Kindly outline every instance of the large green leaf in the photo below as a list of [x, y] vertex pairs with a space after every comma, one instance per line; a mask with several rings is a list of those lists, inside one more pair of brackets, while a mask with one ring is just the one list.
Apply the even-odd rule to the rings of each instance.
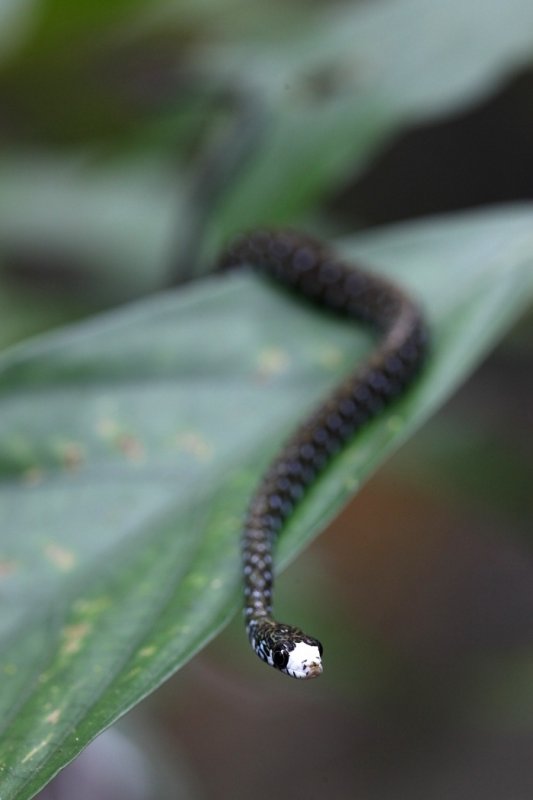
[[[291, 427], [372, 345], [366, 332], [308, 307], [251, 273], [211, 279], [178, 293], [169, 293], [15, 348], [1, 359], [0, 397], [0, 579], [1, 583], [0, 792], [2, 800], [30, 797], [88, 741], [193, 656], [233, 614], [239, 601], [239, 519], [258, 476]], [[284, 564], [331, 520], [371, 470], [443, 401], [527, 303], [533, 292], [533, 207], [525, 205], [376, 231], [341, 244], [346, 254], [363, 259], [413, 289], [424, 303], [433, 331], [433, 355], [424, 374], [408, 396], [371, 425], [334, 462], [300, 506], [284, 533], [279, 552]], [[249, 649], [243, 634], [242, 655]]]

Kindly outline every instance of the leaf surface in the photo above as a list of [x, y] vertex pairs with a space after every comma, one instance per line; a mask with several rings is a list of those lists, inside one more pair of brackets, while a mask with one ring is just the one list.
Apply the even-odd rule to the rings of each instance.
[[[0, 641], [0, 794], [3, 800], [29, 798], [103, 729], [185, 663], [220, 630], [238, 607], [240, 592], [238, 544], [241, 515], [254, 484], [288, 432], [321, 397], [373, 347], [365, 330], [316, 311], [250, 272], [229, 277], [215, 277], [179, 292], [170, 292], [11, 349], [0, 359]], [[533, 206], [523, 205], [443, 218], [374, 232], [339, 243], [344, 253], [390, 275], [417, 294], [426, 309], [433, 335], [432, 358], [417, 385], [384, 415], [370, 424], [334, 462], [296, 510], [280, 541], [280, 564], [286, 564], [341, 508], [373, 469], [442, 403], [528, 303], [533, 293]], [[248, 657], [244, 633], [241, 653], [236, 658]]]

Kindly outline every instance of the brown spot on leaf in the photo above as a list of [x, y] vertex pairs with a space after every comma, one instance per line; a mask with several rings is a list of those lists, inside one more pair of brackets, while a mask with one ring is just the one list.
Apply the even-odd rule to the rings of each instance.
[[0, 578], [9, 576], [15, 572], [17, 568], [17, 565], [15, 561], [7, 560], [0, 560]]
[[144, 460], [145, 453], [144, 448], [140, 440], [133, 435], [123, 433], [116, 437], [115, 441], [118, 448], [126, 457], [129, 460], [136, 463], [139, 463]]
[[36, 486], [42, 483], [44, 476], [44, 471], [40, 468], [36, 466], [32, 466], [25, 470], [22, 475], [22, 482], [28, 486]]
[[61, 715], [61, 710], [59, 709], [54, 709], [53, 711], [48, 714], [45, 718], [46, 722], [50, 723], [51, 724], [57, 724]]
[[74, 441], [66, 441], [60, 447], [60, 457], [63, 465], [68, 471], [76, 471], [86, 459], [85, 451], [81, 444]]

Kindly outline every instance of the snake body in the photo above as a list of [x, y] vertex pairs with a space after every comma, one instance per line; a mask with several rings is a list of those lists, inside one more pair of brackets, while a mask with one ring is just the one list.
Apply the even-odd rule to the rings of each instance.
[[252, 648], [263, 661], [291, 677], [309, 679], [322, 673], [322, 644], [298, 628], [278, 622], [272, 616], [273, 550], [281, 528], [306, 490], [330, 460], [361, 427], [404, 391], [419, 371], [427, 350], [427, 330], [421, 311], [415, 302], [397, 286], [356, 266], [346, 264], [319, 241], [292, 231], [257, 231], [241, 237], [223, 255], [219, 268], [228, 269], [243, 265], [255, 267], [313, 301], [343, 315], [352, 317], [371, 326], [379, 335], [378, 343], [368, 360], [358, 366], [303, 423], [289, 438], [260, 481], [248, 507], [243, 528], [242, 549], [246, 629]]

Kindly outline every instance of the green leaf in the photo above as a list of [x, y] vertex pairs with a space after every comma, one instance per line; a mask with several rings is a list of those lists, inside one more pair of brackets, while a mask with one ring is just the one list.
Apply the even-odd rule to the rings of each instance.
[[308, 211], [318, 199], [364, 168], [386, 140], [403, 128], [474, 104], [502, 85], [504, 79], [533, 58], [533, 4], [527, 0], [449, 0], [445, 3], [425, 0], [384, 0], [378, 3], [346, 3], [334, 9], [325, 6], [321, 17], [301, 25], [288, 39], [240, 41], [217, 56], [217, 74], [225, 71], [236, 80], [236, 74], [253, 95], [269, 100], [273, 111], [269, 125], [264, 123], [255, 158], [246, 164], [239, 181], [233, 181], [221, 203], [212, 238], [261, 223], [282, 223]]
[[[3, 601], [0, 610], [0, 772], [1, 800], [29, 798], [91, 739], [187, 661], [229, 620], [239, 603], [239, 524], [247, 499], [263, 468], [291, 428], [372, 346], [369, 335], [356, 326], [320, 313], [250, 273], [211, 279], [180, 292], [169, 293], [13, 349], [1, 359], [0, 413], [0, 577]], [[339, 456], [300, 505], [282, 537], [279, 562], [285, 565], [337, 512], [380, 461], [437, 408], [525, 306], [533, 293], [533, 206], [523, 205], [376, 231], [341, 243], [345, 254], [368, 262], [412, 289], [424, 303], [433, 332], [433, 355], [420, 381], [404, 399], [372, 424]], [[253, 658], [243, 635], [242, 650], [235, 658]]]

